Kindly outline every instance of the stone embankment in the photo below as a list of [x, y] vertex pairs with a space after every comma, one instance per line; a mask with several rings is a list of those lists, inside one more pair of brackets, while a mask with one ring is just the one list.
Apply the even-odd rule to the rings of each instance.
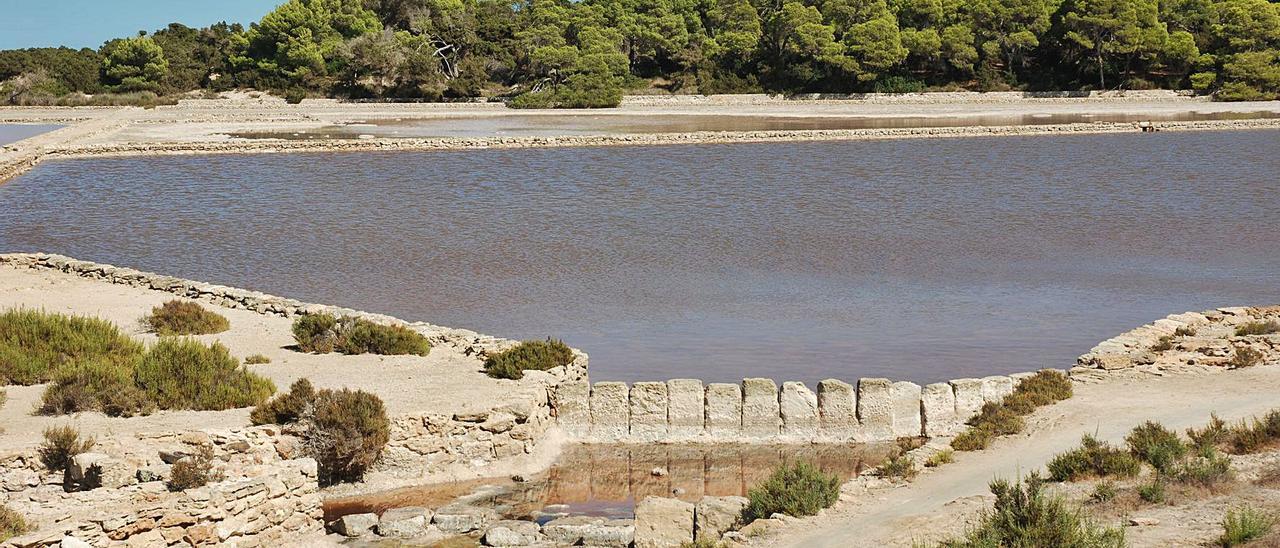
[[1181, 90], [1131, 90], [1127, 91], [1106, 91], [988, 92], [974, 92], [968, 91], [946, 92], [891, 93], [825, 94], [805, 94], [787, 95], [765, 94], [689, 95], [629, 95], [623, 97], [621, 106], [726, 105], [769, 105], [783, 103], [812, 102], [853, 102], [867, 104], [971, 104], [1020, 103], [1028, 100], [1062, 102], [1081, 102], [1105, 100], [1111, 102], [1160, 100], [1164, 101], [1175, 100], [1207, 102], [1213, 100], [1209, 95], [1197, 96], [1193, 91]]

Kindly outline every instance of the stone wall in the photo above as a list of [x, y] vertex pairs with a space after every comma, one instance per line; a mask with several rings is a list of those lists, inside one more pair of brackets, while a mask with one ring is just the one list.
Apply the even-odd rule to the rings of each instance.
[[570, 381], [561, 383], [552, 394], [552, 405], [559, 425], [573, 440], [592, 443], [635, 442], [785, 443], [890, 441], [902, 437], [954, 435], [959, 432], [966, 420], [976, 414], [984, 402], [998, 401], [1013, 391], [1017, 381], [1034, 373], [1025, 373], [1008, 376], [992, 376], [979, 379], [961, 379], [922, 386], [915, 383], [868, 377], [853, 384], [833, 379], [821, 381], [813, 391], [802, 382], [785, 382], [780, 386], [769, 378], [744, 378], [740, 384], [702, 382], [693, 378], [638, 383]]
[[755, 105], [784, 103], [789, 104], [809, 102], [837, 102], [842, 101], [877, 104], [967, 104], [1012, 103], [1033, 101], [1077, 101], [1096, 100], [1119, 101], [1185, 100], [1206, 101], [1212, 100], [1209, 96], [1197, 96], [1191, 91], [1157, 90], [1128, 90], [1122, 91], [977, 92], [862, 93], [850, 94], [802, 94], [788, 95], [766, 94], [682, 95], [629, 95], [623, 97], [621, 106]]

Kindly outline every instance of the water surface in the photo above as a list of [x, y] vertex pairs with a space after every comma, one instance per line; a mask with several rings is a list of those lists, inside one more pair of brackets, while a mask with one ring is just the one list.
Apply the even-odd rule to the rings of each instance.
[[0, 146], [9, 144], [64, 127], [60, 125], [18, 124], [0, 124]]
[[1226, 305], [1280, 303], [1280, 130], [947, 139], [459, 151], [155, 157], [49, 161], [0, 188], [0, 251], [40, 250], [517, 338], [559, 337], [590, 352], [593, 380], [648, 380], [687, 377], [729, 382], [748, 375], [807, 381], [881, 376], [920, 382], [1067, 366], [1099, 341], [1166, 314]]

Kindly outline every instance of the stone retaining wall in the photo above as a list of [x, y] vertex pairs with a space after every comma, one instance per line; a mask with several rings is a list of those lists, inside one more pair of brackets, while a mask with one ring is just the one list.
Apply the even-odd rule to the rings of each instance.
[[814, 102], [837, 102], [841, 101], [882, 104], [970, 104], [1026, 102], [1030, 100], [1059, 102], [1097, 100], [1121, 101], [1181, 100], [1210, 101], [1210, 96], [1197, 96], [1191, 91], [1161, 90], [1131, 90], [1127, 91], [1101, 91], [997, 92], [973, 92], [969, 91], [951, 92], [817, 94], [780, 95], [776, 94], [675, 95], [629, 95], [622, 98], [621, 106], [732, 105], [748, 105]]
[[922, 386], [914, 383], [877, 378], [860, 379], [856, 385], [833, 379], [821, 381], [814, 392], [802, 382], [783, 382], [780, 388], [772, 379], [746, 378], [740, 384], [703, 382], [695, 379], [676, 379], [664, 382], [598, 382], [593, 384], [580, 380], [561, 383], [553, 393], [552, 403], [559, 426], [575, 441], [598, 443], [633, 442], [785, 443], [890, 441], [901, 437], [942, 436], [958, 434], [965, 421], [977, 413], [985, 402], [998, 401], [1011, 392], [1019, 380], [1035, 373], [956, 380]]

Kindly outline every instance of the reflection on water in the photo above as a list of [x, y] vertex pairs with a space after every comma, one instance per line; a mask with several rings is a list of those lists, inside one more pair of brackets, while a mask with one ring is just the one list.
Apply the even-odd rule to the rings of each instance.
[[64, 127], [60, 125], [9, 124], [0, 124], [0, 146], [6, 145], [12, 143]]
[[584, 445], [568, 447], [549, 471], [520, 484], [502, 481], [483, 480], [407, 488], [373, 495], [325, 501], [326, 520], [351, 513], [380, 512], [396, 507], [421, 506], [436, 508], [460, 497], [472, 504], [493, 507], [508, 518], [544, 521], [565, 515], [586, 515], [619, 518], [632, 518], [634, 503], [649, 496], [674, 497], [694, 503], [704, 496], [746, 495], [748, 489], [763, 482], [777, 465], [806, 461], [845, 480], [883, 461], [896, 449], [892, 444], [858, 445], [740, 446], [722, 445]]
[[1116, 113], [946, 116], [800, 116], [702, 115], [602, 115], [570, 114], [554, 116], [538, 115], [506, 115], [498, 117], [457, 117], [433, 119], [398, 120], [334, 126], [301, 131], [240, 132], [231, 135], [238, 138], [303, 140], [324, 139], [354, 139], [363, 135], [384, 138], [491, 137], [535, 137], [565, 135], [591, 135], [637, 133], [671, 133], [733, 131], [843, 130], [935, 127], [1040, 125], [1099, 122], [1180, 121], [1280, 118], [1280, 112], [1176, 112], [1152, 114]]

